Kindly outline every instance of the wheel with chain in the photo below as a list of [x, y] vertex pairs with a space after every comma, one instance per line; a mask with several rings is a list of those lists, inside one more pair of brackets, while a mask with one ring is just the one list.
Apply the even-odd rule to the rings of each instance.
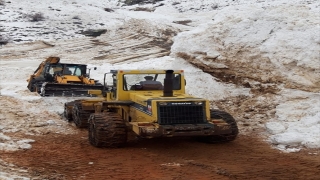
[[70, 101], [72, 102], [68, 102], [64, 104], [64, 116], [68, 122], [72, 121], [73, 119], [73, 114], [72, 116], [73, 108], [74, 104], [80, 101]]
[[91, 112], [90, 111], [86, 111], [82, 110], [82, 104], [80, 103], [75, 103], [72, 110], [72, 118], [76, 126], [80, 128], [87, 128], [89, 124], [88, 125], [88, 120], [90, 116]]
[[69, 109], [66, 102], [64, 105], [64, 116], [66, 119], [66, 120], [70, 122], [70, 120], [71, 122], [73, 118], [72, 117], [72, 110], [71, 112], [70, 107]]
[[211, 143], [227, 142], [235, 140], [239, 132], [236, 121], [235, 120], [229, 113], [223, 111], [217, 110], [210, 110], [210, 114], [212, 119], [221, 119], [231, 126], [231, 132], [230, 134], [226, 134], [216, 135], [204, 137], [200, 137], [199, 140], [204, 142]]
[[91, 114], [90, 118], [89, 119], [89, 130], [88, 128], [89, 134], [88, 132], [90, 144], [96, 147], [124, 147], [127, 141], [127, 129], [125, 123], [121, 117], [121, 116], [114, 112], [105, 112], [103, 113], [97, 113]]

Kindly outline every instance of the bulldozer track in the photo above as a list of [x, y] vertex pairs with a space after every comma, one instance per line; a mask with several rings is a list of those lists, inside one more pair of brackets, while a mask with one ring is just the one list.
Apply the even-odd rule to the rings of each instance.
[[113, 112], [105, 112], [103, 113], [96, 113], [91, 115], [89, 121], [89, 140], [92, 145], [98, 147], [121, 147], [125, 145], [127, 141], [127, 132], [125, 124], [121, 117], [117, 114]]

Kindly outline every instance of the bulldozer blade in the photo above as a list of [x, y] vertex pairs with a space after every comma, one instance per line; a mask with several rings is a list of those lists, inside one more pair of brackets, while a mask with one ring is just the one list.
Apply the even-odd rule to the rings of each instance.
[[42, 96], [62, 96], [77, 97], [81, 96], [88, 97], [92, 97], [97, 95], [92, 95], [87, 92], [90, 90], [103, 90], [103, 85], [94, 85], [74, 84], [66, 84], [50, 83], [46, 83], [48, 84], [43, 84], [40, 94]]

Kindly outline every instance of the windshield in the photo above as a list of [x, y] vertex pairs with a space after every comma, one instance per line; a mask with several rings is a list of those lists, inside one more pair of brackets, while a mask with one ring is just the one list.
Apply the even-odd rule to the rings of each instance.
[[63, 72], [64, 75], [71, 75], [80, 76], [82, 75], [81, 72], [80, 66], [76, 65], [66, 65], [66, 66]]
[[[165, 78], [165, 74], [125, 74], [124, 77], [124, 90], [162, 90], [163, 88], [163, 83]], [[181, 79], [179, 74], [174, 74], [173, 83], [173, 88], [174, 90], [178, 90], [181, 89], [181, 85], [180, 80]]]
[[58, 65], [51, 65], [50, 68], [49, 73], [52, 75], [56, 74], [60, 74], [62, 72], [63, 66], [60, 64], [56, 64]]
[[81, 66], [77, 65], [67, 65], [61, 64], [57, 64], [55, 65], [51, 65], [49, 72], [52, 75], [56, 74], [69, 75], [81, 76], [82, 75]]

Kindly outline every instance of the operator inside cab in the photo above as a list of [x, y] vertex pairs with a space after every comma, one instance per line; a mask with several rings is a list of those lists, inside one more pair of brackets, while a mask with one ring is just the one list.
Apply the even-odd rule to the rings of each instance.
[[158, 81], [154, 81], [153, 78], [153, 76], [146, 76], [144, 77], [145, 81], [140, 81], [140, 83], [142, 87], [142, 89], [147, 90], [154, 90], [161, 89], [163, 88], [162, 83]]
[[61, 74], [62, 72], [62, 68], [63, 67], [54, 65], [50, 67], [49, 74], [53, 75], [52, 76], [56, 74]]
[[63, 74], [66, 75], [72, 75], [72, 72], [69, 67], [65, 67], [64, 72]]
[[161, 84], [162, 86], [162, 83], [158, 81], [153, 81], [153, 76], [146, 76], [144, 77], [145, 81], [140, 81], [141, 86], [142, 85], [147, 84]]

